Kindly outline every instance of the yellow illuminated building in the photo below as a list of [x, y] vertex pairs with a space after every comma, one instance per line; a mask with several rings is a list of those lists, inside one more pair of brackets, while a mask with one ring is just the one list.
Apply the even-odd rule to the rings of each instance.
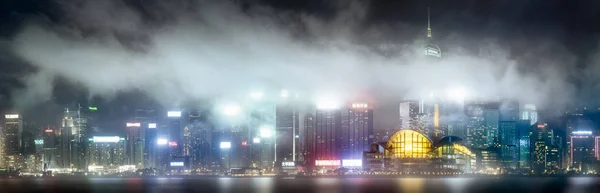
[[386, 145], [386, 157], [390, 158], [403, 159], [413, 159], [430, 158], [431, 156], [430, 152], [431, 152], [433, 145], [430, 139], [424, 135], [420, 133], [413, 130], [399, 130], [392, 135], [389, 139]]

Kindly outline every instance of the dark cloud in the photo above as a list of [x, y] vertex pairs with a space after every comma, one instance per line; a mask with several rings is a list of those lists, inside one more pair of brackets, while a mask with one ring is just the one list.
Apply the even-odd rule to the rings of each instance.
[[[322, 5], [310, 4], [305, 7], [291, 4], [252, 4], [247, 1], [125, 1], [111, 0], [101, 1], [86, 0], [82, 1], [57, 1], [63, 16], [56, 20], [29, 19], [11, 40], [12, 52], [40, 70], [23, 78], [26, 89], [16, 91], [15, 104], [22, 104], [52, 99], [53, 78], [59, 76], [87, 88], [90, 95], [110, 98], [121, 92], [135, 90], [167, 105], [190, 99], [218, 98], [224, 100], [239, 100], [250, 91], [258, 89], [288, 89], [298, 91], [308, 103], [324, 94], [344, 100], [372, 98], [386, 112], [395, 112], [397, 100], [426, 96], [433, 92], [438, 96], [444, 96], [448, 88], [462, 87], [470, 91], [472, 97], [479, 99], [515, 99], [520, 101], [559, 108], [580, 96], [579, 86], [570, 80], [585, 68], [590, 74], [581, 78], [587, 82], [599, 82], [592, 75], [597, 65], [574, 68], [580, 61], [579, 56], [552, 33], [541, 33], [530, 39], [529, 27], [512, 33], [505, 21], [517, 20], [531, 4], [521, 3], [515, 8], [517, 12], [501, 21], [493, 19], [504, 13], [499, 11], [490, 12], [487, 19], [474, 18], [472, 14], [481, 14], [480, 5], [472, 3], [460, 12], [444, 11], [443, 15], [434, 13], [434, 38], [444, 51], [443, 60], [430, 60], [421, 56], [420, 47], [424, 44], [425, 14], [416, 10], [426, 10], [425, 4], [414, 4], [411, 13], [385, 14], [391, 12], [379, 2], [370, 3], [359, 1], [326, 3]], [[468, 24], [488, 22], [478, 35], [457, 30], [474, 31]], [[465, 26], [449, 26], [448, 19], [464, 18]], [[509, 9], [509, 4], [488, 4], [486, 8]], [[411, 18], [424, 22], [392, 21], [384, 18]], [[596, 93], [595, 86], [586, 86], [586, 93]], [[379, 116], [394, 121], [394, 113]], [[432, 5], [433, 10], [442, 10], [441, 5]], [[326, 7], [319, 11], [310, 6]], [[460, 6], [443, 3], [444, 7]], [[513, 35], [519, 31], [526, 35]], [[523, 22], [533, 22], [535, 18]]]

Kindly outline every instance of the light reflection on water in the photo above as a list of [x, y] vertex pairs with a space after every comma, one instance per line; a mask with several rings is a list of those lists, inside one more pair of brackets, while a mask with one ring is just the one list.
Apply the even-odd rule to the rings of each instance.
[[45, 179], [0, 179], [0, 192], [91, 192], [96, 193], [121, 192], [136, 193], [134, 192], [155, 193], [163, 192], [170, 193], [197, 192], [232, 193], [274, 193], [278, 192], [289, 193], [355, 193], [374, 192], [397, 193], [411, 193], [428, 192], [441, 193], [480, 192], [484, 193], [507, 192], [596, 192], [600, 192], [600, 178], [585, 177], [581, 178], [448, 178], [344, 178], [308, 178], [284, 179], [268, 177], [264, 178], [200, 178], [196, 179], [174, 178], [154, 178], [150, 179], [136, 178], [96, 178], [62, 179], [55, 178]]

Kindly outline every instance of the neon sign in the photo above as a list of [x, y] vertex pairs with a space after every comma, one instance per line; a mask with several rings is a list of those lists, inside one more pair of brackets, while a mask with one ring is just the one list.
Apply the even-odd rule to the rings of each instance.
[[315, 160], [315, 165], [318, 166], [339, 166], [341, 165], [340, 160]]

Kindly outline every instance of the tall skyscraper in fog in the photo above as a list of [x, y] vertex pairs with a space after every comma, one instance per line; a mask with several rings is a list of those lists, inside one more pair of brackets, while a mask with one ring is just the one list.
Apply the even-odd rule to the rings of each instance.
[[60, 160], [61, 155], [60, 154], [61, 152], [59, 148], [61, 144], [58, 144], [59, 140], [57, 137], [57, 132], [55, 129], [49, 128], [45, 128], [42, 135], [43, 139], [43, 156], [44, 170], [48, 169], [49, 168], [59, 168], [61, 159]]
[[352, 103], [350, 107], [341, 111], [341, 130], [339, 131], [340, 135], [338, 138], [340, 146], [340, 153], [341, 159], [362, 159], [362, 155], [364, 151], [368, 151], [370, 145], [373, 141], [374, 136], [373, 115], [373, 109], [366, 103]]
[[432, 32], [431, 28], [430, 15], [430, 11], [428, 7], [428, 14], [427, 33], [427, 42], [423, 47], [423, 54], [426, 56], [434, 57], [436, 58], [440, 58], [442, 57], [442, 53], [440, 48], [436, 45], [433, 42]]
[[477, 149], [481, 149], [486, 148], [486, 132], [484, 112], [484, 108], [482, 103], [472, 102], [468, 102], [470, 103], [465, 104], [466, 126], [467, 133], [466, 142], [469, 147]]
[[82, 112], [81, 106], [78, 104], [65, 109], [59, 134], [60, 163], [59, 165], [63, 168], [72, 168], [82, 170], [86, 169], [87, 165], [85, 159], [87, 139], [86, 137], [87, 131], [87, 120], [85, 116]]
[[21, 139], [21, 135], [23, 131], [23, 122], [21, 116], [18, 114], [6, 114], [4, 118], [4, 126], [1, 134], [4, 142], [4, 152], [6, 156], [14, 156], [20, 154]]
[[22, 156], [20, 152], [21, 141], [21, 137], [23, 130], [23, 123], [21, 115], [17, 114], [6, 114], [4, 117], [4, 124], [2, 130], [0, 130], [0, 141], [2, 141], [2, 144], [0, 152], [2, 157], [0, 159], [3, 163], [0, 163], [0, 166], [7, 167], [15, 168], [19, 165], [22, 160]]
[[337, 108], [333, 109], [317, 109], [315, 116], [315, 140], [316, 138], [315, 147], [315, 151], [314, 156], [316, 160], [324, 160], [339, 159], [339, 143], [338, 139], [340, 135], [341, 125], [341, 110]]
[[588, 130], [578, 130], [572, 132], [569, 140], [571, 144], [570, 157], [571, 162], [569, 167], [577, 171], [584, 172], [591, 172], [595, 170], [595, 162], [597, 162], [596, 155], [597, 150], [596, 149], [597, 138], [594, 136], [592, 131]]
[[548, 125], [544, 123], [537, 123], [530, 128], [531, 133], [530, 138], [530, 144], [531, 166], [535, 174], [542, 174], [546, 171], [547, 167], [547, 154], [551, 149], [554, 142], [554, 133], [552, 129]]
[[419, 109], [419, 105], [418, 101], [404, 101], [400, 103], [399, 108], [400, 128], [403, 129], [409, 129], [413, 127], [415, 127], [418, 122]]
[[523, 110], [521, 113], [521, 119], [524, 120], [530, 120], [530, 124], [532, 125], [538, 122], [538, 115], [537, 113], [536, 106], [532, 104], [525, 104]]
[[299, 114], [296, 109], [293, 101], [286, 101], [286, 103], [277, 105], [276, 108], [276, 123], [277, 151], [277, 162], [280, 163], [286, 161], [295, 161], [297, 157], [293, 154], [298, 154], [300, 149], [299, 146], [299, 126], [300, 128]]
[[304, 149], [305, 161], [310, 164], [310, 163], [314, 163], [315, 157], [316, 137], [315, 122], [315, 118], [313, 114], [309, 113], [304, 116], [304, 134], [305, 132], [304, 138], [305, 142], [304, 143], [305, 147]]

